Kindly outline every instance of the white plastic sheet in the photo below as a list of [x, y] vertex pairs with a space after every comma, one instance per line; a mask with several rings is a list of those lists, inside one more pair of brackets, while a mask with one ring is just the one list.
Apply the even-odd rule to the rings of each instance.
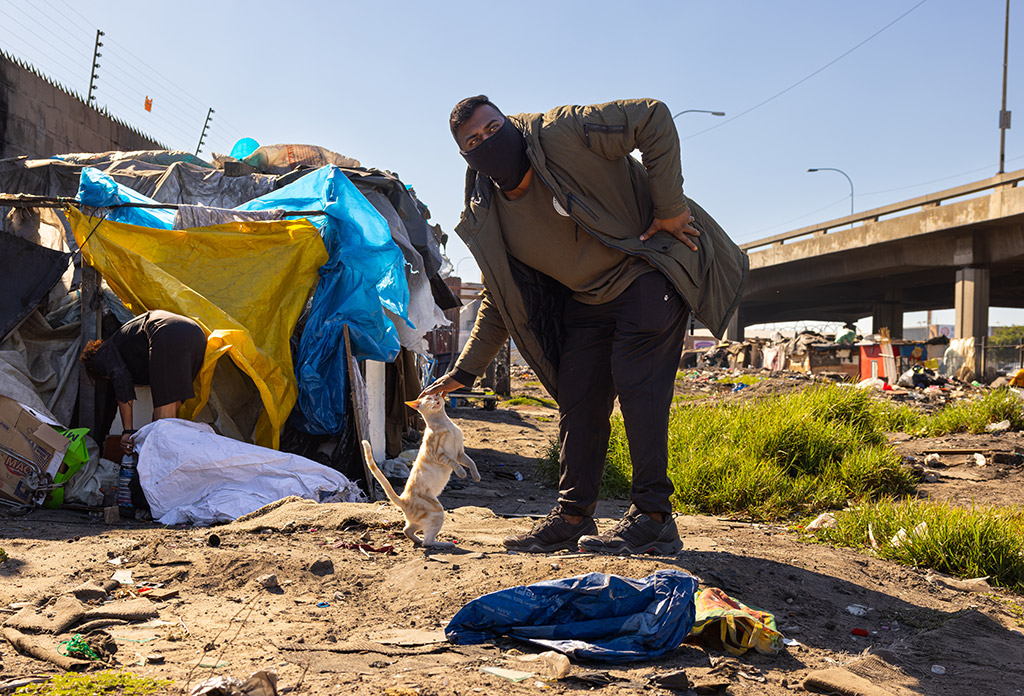
[[166, 525], [189, 523], [199, 525], [227, 522], [287, 496], [297, 496], [319, 502], [355, 502], [363, 498], [359, 488], [340, 473], [306, 458], [245, 443], [217, 435], [209, 425], [177, 419], [163, 419], [147, 425], [138, 432], [135, 438], [140, 479], [154, 518]]

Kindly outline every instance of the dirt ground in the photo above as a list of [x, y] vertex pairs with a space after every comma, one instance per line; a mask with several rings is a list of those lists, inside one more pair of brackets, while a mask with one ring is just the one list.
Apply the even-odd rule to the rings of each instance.
[[[247, 676], [261, 669], [277, 672], [279, 693], [408, 695], [557, 693], [650, 694], [688, 693], [652, 684], [651, 679], [682, 668], [699, 693], [775, 695], [802, 692], [807, 675], [819, 673], [850, 688], [821, 687], [824, 693], [903, 695], [1020, 694], [1024, 686], [1024, 600], [1006, 592], [977, 593], [957, 589], [927, 570], [902, 567], [855, 550], [808, 543], [787, 528], [712, 517], [677, 517], [685, 550], [673, 557], [616, 558], [577, 554], [515, 555], [503, 550], [502, 537], [525, 529], [553, 506], [556, 492], [536, 479], [536, 461], [558, 430], [555, 410], [528, 404], [489, 411], [470, 403], [450, 410], [483, 477], [479, 483], [454, 478], [441, 500], [450, 512], [440, 538], [458, 543], [456, 552], [424, 552], [401, 535], [401, 513], [388, 503], [325, 505], [290, 499], [228, 525], [207, 529], [170, 529], [135, 521], [111, 525], [84, 513], [37, 511], [21, 518], [0, 513], [0, 545], [11, 558], [0, 565], [0, 619], [31, 614], [44, 623], [68, 605], [67, 593], [89, 580], [105, 581], [118, 571], [130, 571], [135, 587], [149, 585], [155, 619], [104, 628], [117, 641], [116, 666], [136, 673], [175, 680], [170, 693], [183, 693], [211, 675]], [[747, 603], [774, 613], [789, 645], [775, 657], [749, 653], [736, 659], [687, 645], [659, 659], [623, 665], [577, 662], [566, 679], [546, 680], [538, 662], [521, 660], [542, 650], [506, 640], [475, 646], [453, 646], [444, 641], [443, 628], [456, 611], [475, 597], [498, 589], [596, 571], [641, 578], [660, 568], [681, 568]], [[918, 494], [957, 503], [1020, 504], [1024, 473], [1014, 450], [1024, 452], [1022, 433], [917, 440], [895, 433], [893, 443], [909, 459], [939, 450], [941, 462], [929, 465], [937, 480], [922, 484]], [[697, 378], [681, 381], [679, 393], [724, 400], [806, 386], [807, 380], [775, 377], [738, 392]], [[6, 680], [58, 671], [50, 664], [23, 656], [0, 641], [0, 693]], [[627, 501], [602, 501], [598, 511], [600, 529], [608, 526], [624, 512]], [[481, 670], [493, 666], [536, 674], [517, 683]], [[113, 608], [140, 593], [124, 584], [106, 599]], [[542, 396], [539, 385], [519, 378], [515, 393]], [[988, 457], [984, 468], [968, 455], [947, 450], [974, 450]], [[70, 635], [40, 637], [51, 647]], [[860, 617], [847, 608], [854, 604], [868, 608]]]

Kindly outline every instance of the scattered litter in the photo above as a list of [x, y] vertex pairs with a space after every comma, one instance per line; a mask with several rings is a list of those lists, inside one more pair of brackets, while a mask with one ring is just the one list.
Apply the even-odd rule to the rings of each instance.
[[618, 682], [624, 682], [628, 680], [615, 676], [605, 671], [585, 671], [576, 674], [567, 676], [564, 681], [582, 684], [588, 686], [604, 686]]
[[733, 387], [731, 391], [735, 393], [740, 391], [747, 387], [748, 386], [744, 383], [738, 383], [733, 386]]
[[[223, 667], [229, 664], [227, 661], [222, 661], [218, 663], [199, 663], [198, 667], [202, 668], [215, 669]], [[203, 692], [204, 694], [208, 693], [214, 694], [218, 692]], [[227, 693], [235, 693], [233, 692], [224, 692]]]
[[909, 536], [905, 529], [901, 528], [892, 539], [890, 543], [894, 547], [899, 548], [904, 544], [910, 542], [912, 537], [920, 538], [926, 535], [928, 531], [927, 522], [920, 522], [913, 530]]
[[481, 668], [481, 671], [486, 673], [506, 679], [512, 682], [520, 682], [535, 676], [535, 673], [508, 669], [504, 668], [487, 666]]
[[986, 467], [986, 460], [985, 456], [980, 453], [975, 453], [973, 456], [974, 462], [977, 466], [982, 467]]
[[990, 576], [986, 576], [969, 579], [960, 579], [939, 573], [929, 572], [925, 577], [926, 581], [933, 583], [937, 582], [953, 589], [966, 592], [983, 593], [987, 593], [992, 591], [992, 587], [987, 581]]
[[862, 604], [851, 604], [846, 607], [846, 611], [851, 614], [859, 617], [867, 615], [868, 612], [871, 611], [870, 607]]
[[872, 549], [877, 550], [879, 547], [873, 532], [873, 527], [872, 523], [868, 523], [868, 538], [870, 545]]
[[324, 601], [317, 603], [316, 607], [321, 608], [327, 608], [330, 606], [328, 602], [327, 601]]
[[696, 618], [686, 642], [695, 642], [709, 649], [723, 649], [732, 655], [743, 655], [750, 647], [763, 654], [776, 654], [782, 649], [782, 636], [777, 629], [774, 615], [746, 605], [731, 597], [719, 588], [709, 587], [699, 592], [695, 601]]
[[121, 557], [117, 557], [109, 559], [108, 559], [107, 563], [112, 565], [119, 566], [122, 564], [123, 560]]
[[[226, 676], [220, 676], [212, 677], [196, 685], [190, 692], [190, 696], [277, 696], [277, 674], [262, 670], [251, 675], [244, 682], [234, 677]], [[220, 663], [224, 666], [228, 663]]]
[[681, 669], [659, 674], [652, 675], [649, 679], [649, 683], [653, 685], [675, 690], [684, 691], [690, 689], [690, 681], [684, 670]]
[[996, 434], [1006, 432], [1010, 430], [1011, 424], [1009, 420], [1004, 420], [1002, 421], [988, 424], [985, 428], [986, 432]]
[[472, 600], [459, 610], [444, 629], [449, 641], [457, 645], [484, 643], [503, 635], [556, 649], [570, 656], [614, 662], [626, 662], [656, 657], [677, 648], [689, 633], [695, 618], [694, 596], [699, 583], [692, 575], [676, 569], [659, 569], [646, 578], [636, 579], [601, 573], [592, 573], [499, 590]]
[[869, 633], [866, 629], [860, 628], [855, 628], [851, 630], [852, 635], [863, 637], [868, 637]]
[[946, 673], [946, 668], [941, 665], [931, 665], [931, 672], [938, 675], [942, 675]]
[[835, 528], [837, 524], [835, 517], [830, 512], [824, 512], [807, 525], [806, 530], [809, 532], [816, 532], [822, 529], [828, 529]]
[[564, 655], [555, 651], [548, 651], [534, 655], [523, 655], [519, 659], [526, 662], [539, 661], [543, 664], [547, 677], [555, 679], [560, 679], [569, 674], [571, 668], [571, 664], [568, 658]]
[[799, 647], [803, 645], [796, 639], [789, 638], [783, 638], [783, 642], [785, 646], [790, 647]]
[[276, 574], [265, 574], [255, 579], [257, 583], [264, 588], [269, 590], [279, 588], [280, 584]]
[[939, 454], [935, 453], [930, 453], [925, 456], [924, 460], [924, 464], [929, 467], [936, 466], [941, 466], [942, 462]]
[[754, 681], [761, 683], [766, 683], [766, 678], [762, 675], [751, 672], [744, 671], [740, 671], [736, 674], [740, 677], [747, 680]]
[[117, 571], [112, 575], [111, 579], [122, 585], [135, 585], [134, 581], [132, 577], [132, 570], [123, 569]]
[[517, 471], [514, 474], [516, 480], [519, 481], [523, 481], [523, 476], [521, 472]]
[[332, 548], [341, 548], [355, 550], [359, 550], [364, 552], [368, 551], [378, 553], [391, 554], [394, 550], [394, 545], [386, 545], [378, 548], [366, 543], [358, 543], [343, 541], [339, 541], [333, 544], [332, 543]]
[[210, 534], [206, 540], [207, 545], [212, 548], [217, 548], [220, 546], [221, 542], [219, 535], [215, 534]]

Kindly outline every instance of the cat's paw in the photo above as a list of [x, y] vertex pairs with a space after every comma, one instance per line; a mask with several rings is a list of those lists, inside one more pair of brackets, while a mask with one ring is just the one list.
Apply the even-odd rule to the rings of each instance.
[[424, 542], [423, 547], [427, 549], [452, 549], [457, 548], [455, 544], [450, 542], [436, 541], [437, 540], [430, 542]]

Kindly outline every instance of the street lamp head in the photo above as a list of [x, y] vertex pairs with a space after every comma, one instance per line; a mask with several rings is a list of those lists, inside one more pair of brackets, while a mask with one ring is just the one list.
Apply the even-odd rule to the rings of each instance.
[[809, 168], [808, 167], [807, 172], [814, 172], [818, 171], [818, 168]]
[[725, 116], [725, 112], [719, 111], [714, 111], [710, 113], [714, 116]]

